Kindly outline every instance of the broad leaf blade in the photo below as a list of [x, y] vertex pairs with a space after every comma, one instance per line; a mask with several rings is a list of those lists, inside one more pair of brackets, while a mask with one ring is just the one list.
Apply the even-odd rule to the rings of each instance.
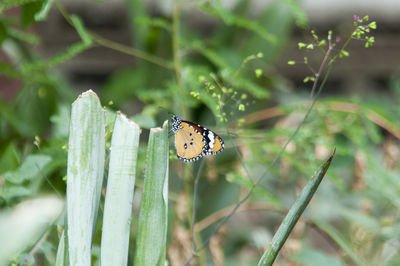
[[105, 203], [101, 247], [101, 265], [127, 265], [130, 227], [135, 180], [136, 167], [139, 143], [140, 129], [138, 125], [127, 119], [123, 114], [118, 113], [115, 123], [112, 139], [109, 171]]
[[49, 196], [26, 201], [19, 204], [12, 210], [7, 210], [0, 212], [0, 234], [1, 238], [0, 245], [0, 265], [8, 265], [10, 257], [22, 252], [30, 246], [34, 245], [48, 228], [52, 225], [61, 214], [64, 207], [63, 201], [55, 197], [51, 197]]
[[168, 197], [168, 162], [169, 158], [168, 137], [167, 120], [162, 128], [151, 128], [147, 152], [145, 177], [144, 184], [144, 188], [139, 216], [137, 243], [137, 247], [134, 261], [134, 266], [158, 265], [165, 266], [167, 225]]
[[68, 231], [69, 249], [69, 256], [71, 265], [91, 265], [91, 248], [92, 236], [96, 219], [103, 179], [103, 174], [105, 155], [105, 135], [104, 112], [97, 96], [93, 91], [87, 91], [80, 96], [72, 105], [72, 109], [70, 125], [70, 134], [68, 148], [67, 196]]

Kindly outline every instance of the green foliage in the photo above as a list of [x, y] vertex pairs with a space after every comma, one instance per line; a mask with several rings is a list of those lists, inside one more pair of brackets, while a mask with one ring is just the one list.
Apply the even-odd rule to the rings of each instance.
[[[0, 2], [0, 11], [19, 6], [20, 14], [0, 15], [0, 42], [6, 59], [0, 63], [1, 76], [19, 85], [14, 101], [0, 100], [0, 209], [13, 209], [19, 203], [37, 195], [56, 192], [63, 198], [67, 179], [67, 159], [71, 104], [78, 93], [56, 74], [59, 65], [95, 46], [102, 46], [131, 56], [135, 64], [116, 69], [99, 89], [99, 96], [105, 108], [105, 147], [110, 149], [112, 131], [118, 110], [130, 110], [131, 119], [145, 129], [157, 126], [169, 117], [167, 110], [216, 130], [225, 142], [225, 152], [207, 161], [200, 179], [197, 206], [192, 206], [192, 181], [199, 168], [197, 164], [182, 166], [171, 146], [171, 185], [168, 237], [168, 248], [174, 250], [179, 232], [189, 239], [192, 207], [198, 211], [198, 221], [205, 228], [195, 232], [196, 242], [206, 241], [214, 222], [224, 217], [218, 211], [238, 202], [240, 196], [252, 189], [251, 195], [231, 219], [240, 219], [240, 229], [227, 224], [222, 234], [216, 233], [210, 252], [199, 252], [199, 264], [209, 264], [218, 248], [222, 246], [227, 264], [254, 265], [260, 258], [256, 255], [242, 263], [241, 254], [261, 254], [296, 196], [327, 151], [337, 147], [337, 156], [318, 192], [303, 215], [305, 231], [301, 229], [290, 237], [300, 249], [293, 254], [289, 249], [281, 253], [277, 263], [285, 264], [288, 260], [307, 265], [317, 264], [336, 265], [370, 263], [376, 265], [397, 265], [399, 261], [397, 239], [400, 234], [397, 218], [400, 206], [397, 177], [399, 173], [398, 162], [387, 154], [397, 147], [390, 141], [399, 139], [398, 76], [391, 77], [387, 98], [380, 94], [325, 98], [314, 103], [313, 110], [281, 156], [277, 156], [308, 110], [310, 97], [301, 95], [273, 66], [281, 60], [282, 51], [288, 46], [298, 47], [300, 60], [288, 60], [288, 66], [307, 67], [310, 71], [302, 79], [316, 98], [324, 76], [337, 59], [346, 60], [353, 52], [347, 43], [356, 39], [369, 49], [376, 41], [372, 33], [378, 25], [367, 16], [354, 16], [349, 38], [336, 36], [336, 28], [326, 34], [311, 31], [310, 38], [296, 44], [289, 39], [295, 23], [303, 29], [308, 27], [307, 17], [296, 0], [276, 1], [253, 14], [251, 1], [241, 0], [229, 8], [222, 1], [174, 2], [172, 14], [164, 11], [156, 15], [146, 10], [142, 0], [127, 0], [132, 45], [125, 46], [102, 37], [91, 31], [77, 15], [69, 15], [57, 0], [5, 0]], [[48, 13], [51, 8], [64, 16], [66, 22], [72, 25], [81, 39], [45, 60], [36, 52], [42, 38], [29, 29], [38, 22], [49, 23]], [[54, 265], [55, 247], [60, 243], [58, 264], [68, 255], [61, 252], [68, 249], [66, 237], [59, 239], [55, 227], [51, 227], [40, 246], [50, 245], [51, 249], [43, 260], [45, 265]], [[141, 141], [138, 152], [135, 191], [143, 191], [146, 145]], [[93, 264], [100, 256], [101, 223], [93, 231]], [[130, 246], [128, 264], [132, 264], [136, 248], [131, 244], [138, 240], [137, 223], [133, 222], [129, 238]], [[209, 23], [204, 31], [191, 23], [190, 12], [201, 12]], [[315, 236], [308, 233], [312, 227], [327, 244], [320, 248], [314, 245]], [[31, 247], [25, 247], [12, 261], [19, 264], [29, 253]], [[321, 54], [322, 73], [314, 59]], [[325, 247], [338, 252], [333, 255], [324, 254]], [[188, 248], [192, 243], [188, 240], [181, 245]], [[260, 239], [260, 228], [267, 237]], [[259, 186], [253, 184], [261, 175]], [[134, 219], [138, 207], [134, 205]], [[106, 154], [105, 164], [110, 157]]]
[[130, 121], [122, 114], [118, 113], [115, 122], [111, 144], [110, 161], [109, 172], [107, 186], [107, 192], [104, 207], [104, 214], [102, 230], [101, 255], [101, 263], [104, 265], [127, 265], [128, 256], [129, 240], [132, 210], [132, 201], [134, 190], [136, 174], [136, 167], [140, 133], [141, 129], [134, 123]]
[[37, 1], [29, 2], [22, 5], [21, 14], [21, 25], [26, 28], [27, 27], [31, 26], [36, 20], [35, 18], [36, 14], [37, 13], [41, 11], [42, 6], [44, 2], [44, 0], [39, 0]]
[[166, 122], [162, 128], [151, 128], [150, 133], [146, 157], [146, 168], [144, 180], [143, 196], [141, 202], [141, 207], [138, 220], [138, 233], [137, 237], [135, 257], [134, 261], [135, 265], [165, 265], [166, 257], [166, 252], [168, 212], [168, 185], [169, 175], [168, 170], [169, 166], [168, 141], [168, 128]]
[[97, 95], [92, 91], [87, 91], [79, 96], [77, 100], [72, 104], [70, 130], [68, 145], [67, 197], [67, 221], [68, 247], [70, 262], [73, 265], [79, 264], [86, 265], [91, 265], [92, 243], [94, 229], [96, 225], [96, 220], [99, 206], [102, 187], [105, 158], [105, 121], [104, 113]]

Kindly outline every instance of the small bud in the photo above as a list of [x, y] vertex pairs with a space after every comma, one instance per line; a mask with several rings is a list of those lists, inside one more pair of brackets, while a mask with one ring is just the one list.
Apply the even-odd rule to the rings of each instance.
[[377, 25], [375, 21], [374, 21], [370, 23], [369, 23], [368, 27], [372, 29], [376, 29], [377, 27]]
[[349, 52], [345, 51], [346, 50], [341, 50], [339, 56], [339, 58], [342, 58], [346, 56], [346, 57], [349, 56]]
[[239, 104], [238, 110], [241, 111], [245, 111], [245, 105], [243, 104]]
[[325, 46], [326, 45], [326, 41], [325, 40], [321, 40], [318, 44], [320, 46]]
[[369, 36], [371, 37], [366, 38], [365, 48], [368, 48], [372, 46], [375, 40], [374, 41], [374, 36]]
[[301, 42], [299, 42], [298, 45], [298, 49], [302, 49], [302, 48], [306, 47], [306, 44]]
[[353, 20], [359, 20], [360, 19], [358, 15], [353, 15]]
[[369, 20], [369, 16], [367, 15], [363, 17], [364, 22], [365, 21], [368, 21]]
[[242, 94], [241, 97], [242, 101], [243, 100], [247, 99], [247, 94]]
[[288, 60], [288, 65], [295, 65], [295, 61], [291, 60], [289, 62]]
[[319, 39], [317, 35], [313, 29], [311, 32], [311, 34], [316, 41], [320, 40]]
[[263, 73], [262, 69], [256, 69], [255, 72], [256, 77], [259, 78], [261, 77]]
[[336, 42], [340, 42], [341, 41], [341, 37], [340, 36], [336, 36]]
[[41, 141], [39, 136], [35, 136], [35, 140], [34, 140], [33, 144], [39, 148], [40, 148], [40, 143]]
[[200, 75], [198, 78], [199, 82], [204, 82], [206, 80], [205, 77], [206, 76]]
[[258, 52], [260, 53], [257, 53], [257, 57], [259, 58], [263, 58], [263, 56], [264, 56], [262, 52]]
[[332, 32], [330, 29], [328, 32], [328, 40], [330, 41], [332, 38]]
[[314, 45], [312, 44], [308, 44], [306, 48], [310, 50], [314, 49]]

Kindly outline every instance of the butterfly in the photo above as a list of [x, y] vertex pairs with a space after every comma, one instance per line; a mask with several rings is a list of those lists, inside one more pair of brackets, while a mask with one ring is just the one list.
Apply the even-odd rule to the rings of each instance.
[[219, 153], [223, 151], [224, 147], [224, 143], [222, 139], [216, 134], [210, 130], [200, 125], [187, 121], [180, 119], [175, 115], [172, 115], [172, 130], [175, 135], [175, 146], [177, 154], [177, 157], [185, 162], [192, 162], [197, 160], [206, 155], [214, 155]]

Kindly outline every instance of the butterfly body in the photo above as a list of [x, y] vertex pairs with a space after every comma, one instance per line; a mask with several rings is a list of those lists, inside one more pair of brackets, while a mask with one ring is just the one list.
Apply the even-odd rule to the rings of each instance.
[[175, 135], [175, 146], [177, 153], [177, 157], [185, 162], [192, 162], [197, 160], [204, 156], [209, 155], [214, 155], [220, 153], [224, 148], [224, 143], [222, 139], [216, 134], [212, 131], [200, 125], [187, 121], [179, 119], [174, 115], [172, 117], [172, 130]]

